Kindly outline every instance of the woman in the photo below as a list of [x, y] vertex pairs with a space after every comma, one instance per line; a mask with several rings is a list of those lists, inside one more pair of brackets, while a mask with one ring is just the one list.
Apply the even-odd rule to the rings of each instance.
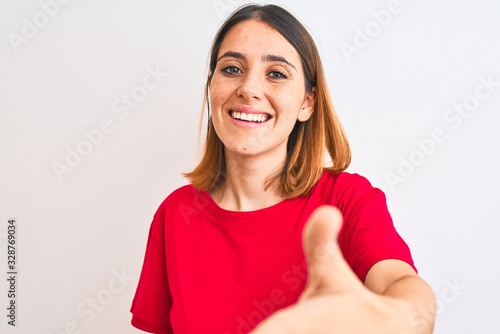
[[[350, 163], [350, 151], [346, 137], [332, 107], [320, 59], [313, 40], [305, 29], [290, 13], [275, 5], [249, 5], [237, 10], [221, 27], [212, 45], [205, 97], [210, 113], [204, 154], [198, 166], [186, 176], [191, 184], [178, 189], [168, 196], [157, 211], [151, 226], [143, 269], [132, 307], [133, 326], [152, 333], [261, 333], [432, 333], [434, 318], [434, 297], [428, 285], [417, 276], [408, 247], [396, 232], [387, 209], [383, 193], [361, 176], [343, 172]], [[325, 150], [333, 161], [330, 167], [324, 168]]]

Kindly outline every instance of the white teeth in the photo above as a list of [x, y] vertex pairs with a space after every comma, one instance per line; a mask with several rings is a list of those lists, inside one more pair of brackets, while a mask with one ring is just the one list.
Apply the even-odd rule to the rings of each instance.
[[267, 115], [261, 114], [249, 114], [232, 111], [231, 113], [231, 117], [235, 119], [243, 120], [247, 121], [258, 122], [264, 122], [268, 119]]

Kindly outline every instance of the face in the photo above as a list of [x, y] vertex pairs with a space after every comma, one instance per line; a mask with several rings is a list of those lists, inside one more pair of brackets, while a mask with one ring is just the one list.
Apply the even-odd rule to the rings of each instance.
[[228, 157], [235, 154], [244, 155], [257, 155], [270, 154], [277, 156], [286, 157], [286, 146], [288, 138], [296, 122], [309, 120], [314, 103], [314, 93], [305, 91], [305, 81], [300, 56], [291, 44], [276, 30], [267, 24], [256, 20], [247, 20], [237, 24], [226, 34], [217, 56], [217, 64], [210, 85], [210, 103], [213, 123], [217, 134], [223, 143]]

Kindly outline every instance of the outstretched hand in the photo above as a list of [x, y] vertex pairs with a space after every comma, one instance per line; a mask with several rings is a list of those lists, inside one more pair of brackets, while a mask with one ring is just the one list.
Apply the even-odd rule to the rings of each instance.
[[275, 313], [265, 320], [254, 330], [251, 334], [323, 334], [340, 333], [344, 334], [359, 333], [407, 334], [415, 332], [408, 322], [412, 314], [411, 304], [405, 301], [376, 294], [367, 289], [360, 281], [351, 269], [343, 257], [337, 242], [338, 234], [342, 225], [342, 216], [339, 210], [331, 206], [322, 206], [314, 211], [304, 228], [303, 237], [303, 243], [308, 265], [309, 274], [307, 284], [297, 303]]

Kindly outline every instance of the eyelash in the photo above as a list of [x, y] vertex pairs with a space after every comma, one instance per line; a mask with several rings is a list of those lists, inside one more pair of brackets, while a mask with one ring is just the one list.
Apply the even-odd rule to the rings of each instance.
[[[241, 72], [241, 68], [240, 70], [237, 66], [230, 65], [222, 68], [221, 71], [225, 73], [225, 74], [232, 75], [241, 74], [232, 72], [231, 71], [235, 69]], [[270, 74], [279, 74], [280, 77], [277, 78], [273, 76], [270, 78], [279, 80], [286, 79], [289, 77], [286, 74], [281, 71], [277, 70], [274, 70], [269, 73]]]
[[239, 74], [239, 73], [230, 72], [229, 70], [233, 70], [236, 69], [241, 72], [241, 71], [238, 67], [234, 66], [230, 65], [232, 66], [227, 66], [223, 68], [222, 69], [221, 71], [225, 73], [230, 75]]
[[282, 77], [276, 78], [274, 79], [286, 79], [289, 77], [286, 74], [281, 71], [277, 70], [272, 71], [270, 74], [273, 73], [277, 73]]

